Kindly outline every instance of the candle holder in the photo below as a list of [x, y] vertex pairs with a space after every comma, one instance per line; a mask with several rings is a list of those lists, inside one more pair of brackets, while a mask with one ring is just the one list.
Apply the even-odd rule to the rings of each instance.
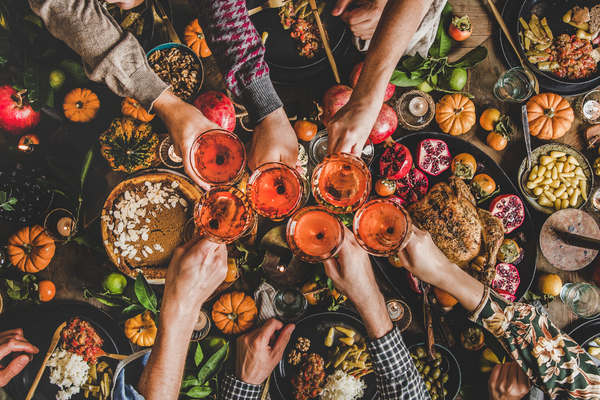
[[591, 124], [596, 124], [600, 123], [600, 90], [593, 90], [582, 96], [577, 100], [575, 109], [578, 117], [583, 120]]
[[[323, 161], [327, 157], [328, 139], [328, 131], [325, 128], [317, 133], [317, 134], [311, 141], [309, 145], [309, 159], [316, 165]], [[371, 140], [368, 138], [361, 154], [361, 158], [368, 166], [372, 162], [375, 152], [374, 146]]]
[[400, 300], [396, 299], [389, 299], [386, 303], [387, 310], [391, 320], [393, 321], [398, 328], [400, 332], [404, 331], [410, 324], [412, 320], [412, 314], [408, 305], [404, 302]]
[[175, 154], [174, 145], [169, 135], [161, 142], [159, 149], [159, 155], [161, 160], [166, 166], [174, 169], [178, 169], [183, 168], [183, 159]]
[[211, 319], [207, 311], [203, 307], [200, 311], [199, 316], [190, 340], [193, 341], [199, 341], [208, 335], [211, 327]]
[[412, 131], [417, 131], [424, 128], [426, 126], [431, 122], [435, 114], [435, 103], [430, 95], [420, 90], [413, 90], [403, 94], [394, 105], [394, 108], [398, 116], [398, 122], [402, 128]]
[[56, 242], [65, 242], [68, 238], [73, 236], [77, 231], [77, 222], [71, 212], [65, 209], [54, 209], [46, 217], [44, 223], [44, 229], [47, 235]]
[[0, 247], [0, 268], [7, 266], [9, 264], [8, 257], [6, 251], [4, 247]]

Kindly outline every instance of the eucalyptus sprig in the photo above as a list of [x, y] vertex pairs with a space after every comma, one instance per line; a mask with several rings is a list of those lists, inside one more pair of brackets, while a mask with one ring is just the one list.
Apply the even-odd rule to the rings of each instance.
[[17, 199], [13, 197], [8, 197], [5, 191], [0, 191], [0, 208], [4, 209], [6, 211], [14, 211], [14, 209], [15, 208], [11, 207], [17, 203]]

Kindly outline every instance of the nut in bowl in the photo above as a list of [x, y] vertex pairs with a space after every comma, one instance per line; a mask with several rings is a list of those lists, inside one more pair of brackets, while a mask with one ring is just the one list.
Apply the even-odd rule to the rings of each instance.
[[203, 66], [197, 54], [191, 49], [184, 45], [176, 43], [166, 43], [158, 46], [151, 50], [147, 55], [148, 63], [154, 71], [163, 81], [171, 86], [170, 90], [178, 97], [187, 102], [191, 102], [199, 92], [203, 82], [204, 73]]
[[532, 152], [532, 169], [528, 171], [526, 166], [527, 160], [523, 161], [519, 169], [518, 179], [520, 189], [529, 203], [538, 211], [548, 214], [552, 214], [556, 211], [567, 208], [582, 208], [591, 194], [591, 189], [594, 183], [592, 169], [585, 156], [575, 149], [565, 144], [553, 143], [540, 146]]

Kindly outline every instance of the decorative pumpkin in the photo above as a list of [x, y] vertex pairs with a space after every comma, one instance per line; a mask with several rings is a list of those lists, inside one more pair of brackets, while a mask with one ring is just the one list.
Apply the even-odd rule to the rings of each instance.
[[438, 103], [436, 107], [435, 117], [438, 124], [443, 132], [456, 136], [469, 131], [475, 123], [476, 120], [475, 107], [472, 101], [465, 96], [460, 94], [450, 94], [443, 97]]
[[145, 312], [127, 320], [125, 323], [124, 330], [126, 337], [133, 343], [145, 347], [151, 346], [154, 344], [157, 332], [157, 328], [151, 312], [146, 310]]
[[149, 167], [156, 157], [156, 149], [158, 145], [158, 138], [156, 134], [152, 132], [152, 128], [150, 124], [138, 121], [130, 117], [114, 118], [109, 129], [100, 136], [101, 151], [102, 155], [106, 158], [113, 170], [118, 171], [123, 171], [130, 173]]
[[208, 46], [206, 42], [205, 36], [199, 24], [197, 18], [188, 24], [184, 30], [184, 43], [189, 47], [197, 54], [201, 57], [209, 57], [212, 53]]
[[46, 268], [55, 254], [55, 242], [45, 232], [42, 226], [36, 225], [35, 226], [22, 228], [9, 238], [7, 248], [10, 262], [24, 272], [29, 273], [36, 273]]
[[216, 326], [225, 334], [237, 334], [242, 333], [252, 328], [258, 312], [254, 301], [250, 296], [246, 295], [243, 292], [235, 291], [234, 292], [223, 294], [213, 306], [212, 314], [212, 318]]
[[68, 119], [74, 122], [80, 122], [85, 123], [95, 119], [98, 113], [100, 105], [100, 102], [96, 94], [87, 88], [75, 88], [65, 96], [63, 107], [65, 115]]
[[139, 102], [132, 98], [123, 98], [121, 105], [121, 110], [124, 115], [129, 116], [141, 121], [145, 122], [149, 122], [154, 118], [155, 114], [150, 114], [143, 108]]
[[544, 140], [560, 138], [569, 130], [574, 119], [574, 114], [572, 109], [568, 102], [559, 95], [551, 93], [541, 93], [532, 97], [527, 103], [527, 108], [530, 134]]

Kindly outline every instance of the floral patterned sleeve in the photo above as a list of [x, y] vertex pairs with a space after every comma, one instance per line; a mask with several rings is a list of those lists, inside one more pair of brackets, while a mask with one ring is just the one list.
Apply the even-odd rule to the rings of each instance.
[[527, 304], [508, 302], [487, 287], [483, 299], [469, 319], [482, 326], [494, 335], [508, 352], [527, 374], [532, 381], [554, 399], [598, 399], [600, 395], [600, 372], [587, 353], [567, 335], [562, 332], [545, 316], [539, 313], [535, 307]]

